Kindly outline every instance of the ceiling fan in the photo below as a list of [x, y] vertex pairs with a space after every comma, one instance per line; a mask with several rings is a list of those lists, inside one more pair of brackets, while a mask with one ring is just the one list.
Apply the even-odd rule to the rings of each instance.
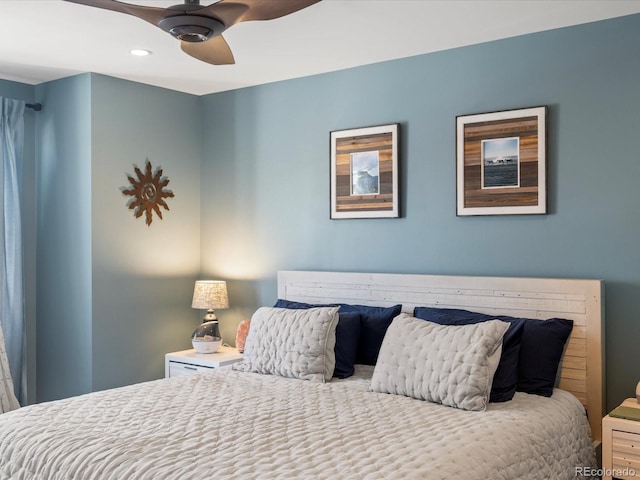
[[247, 21], [275, 19], [290, 14], [319, 2], [321, 0], [220, 0], [208, 6], [200, 6], [200, 0], [184, 0], [184, 4], [161, 8], [130, 4], [114, 0], [64, 0], [70, 2], [119, 12], [135, 16], [162, 29], [181, 41], [181, 47], [184, 52], [197, 59], [215, 65], [235, 64], [235, 60], [228, 44], [221, 34], [235, 24]]

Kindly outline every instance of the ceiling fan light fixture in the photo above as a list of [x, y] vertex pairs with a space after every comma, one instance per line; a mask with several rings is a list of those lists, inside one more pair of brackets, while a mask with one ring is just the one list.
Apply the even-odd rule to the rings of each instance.
[[170, 30], [169, 33], [176, 38], [183, 41], [192, 42], [203, 42], [207, 40], [212, 37], [214, 32], [206, 27], [196, 26], [179, 26]]
[[213, 36], [221, 34], [225, 29], [224, 24], [213, 18], [193, 15], [176, 15], [163, 18], [159, 23], [159, 27], [176, 38], [183, 41], [195, 43], [196, 42], [203, 42], [208, 40]]

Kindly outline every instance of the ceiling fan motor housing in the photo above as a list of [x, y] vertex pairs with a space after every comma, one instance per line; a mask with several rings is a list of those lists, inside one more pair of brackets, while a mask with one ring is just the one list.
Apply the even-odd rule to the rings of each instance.
[[214, 36], [221, 34], [226, 29], [223, 23], [211, 17], [184, 14], [182, 15], [175, 15], [163, 18], [158, 24], [159, 27], [180, 40], [194, 43], [207, 41]]

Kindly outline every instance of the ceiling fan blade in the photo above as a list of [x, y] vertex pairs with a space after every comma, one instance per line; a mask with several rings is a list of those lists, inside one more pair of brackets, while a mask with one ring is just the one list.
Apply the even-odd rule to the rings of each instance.
[[281, 0], [277, 1], [269, 0], [242, 0], [241, 2], [250, 7], [248, 12], [240, 18], [240, 22], [248, 21], [269, 20], [279, 18], [296, 12], [319, 2], [321, 0]]
[[158, 26], [159, 21], [167, 14], [167, 10], [160, 8], [134, 5], [117, 1], [118, 0], [65, 0], [65, 1], [78, 4], [110, 10], [135, 16], [152, 24]]
[[211, 15], [220, 19], [227, 29], [234, 24], [247, 21], [268, 20], [279, 18], [308, 7], [320, 1], [321, 0], [221, 0], [216, 3], [195, 11], [199, 14]]
[[236, 64], [230, 48], [226, 41], [221, 34], [214, 37], [204, 42], [181, 42], [181, 47], [184, 52], [193, 57], [204, 62], [215, 65], [223, 65]]
[[225, 26], [227, 28], [237, 23], [239, 18], [245, 14], [250, 7], [242, 1], [233, 1], [223, 2], [222, 0], [218, 2], [193, 11], [192, 14], [211, 16], [218, 18]]

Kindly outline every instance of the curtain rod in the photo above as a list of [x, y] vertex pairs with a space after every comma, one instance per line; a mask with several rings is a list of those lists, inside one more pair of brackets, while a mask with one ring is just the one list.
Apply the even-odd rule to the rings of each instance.
[[31, 109], [35, 111], [41, 111], [42, 109], [42, 105], [41, 103], [37, 103], [33, 104], [28, 103], [24, 105], [26, 106], [24, 107]]

